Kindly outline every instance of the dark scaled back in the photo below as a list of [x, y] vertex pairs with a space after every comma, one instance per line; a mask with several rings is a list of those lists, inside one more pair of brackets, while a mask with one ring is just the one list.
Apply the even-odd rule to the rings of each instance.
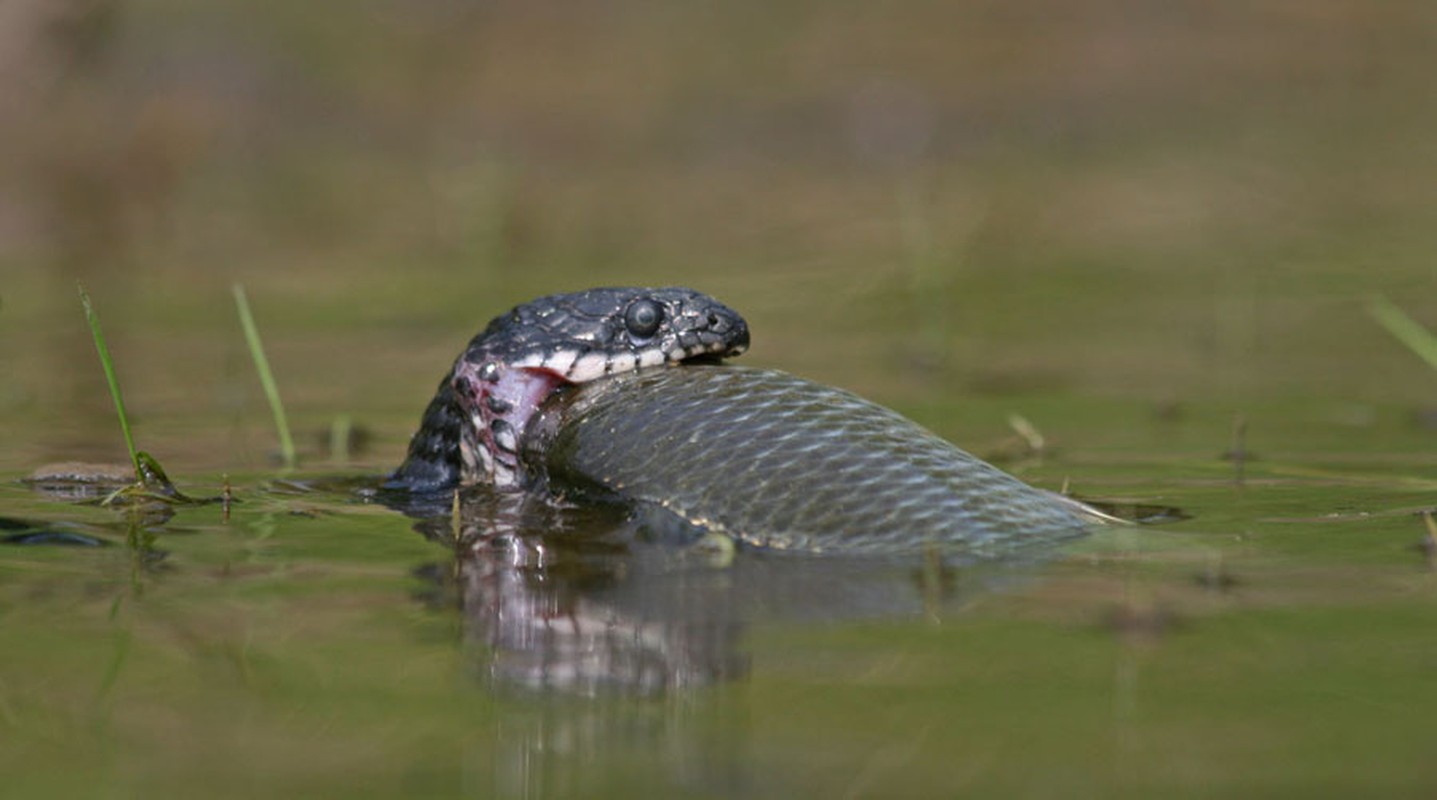
[[592, 488], [660, 506], [694, 525], [764, 548], [811, 552], [894, 555], [933, 548], [973, 557], [995, 557], [1081, 535], [1090, 521], [1077, 502], [1028, 485], [939, 438], [901, 415], [844, 391], [775, 371], [723, 366], [693, 366], [682, 369], [646, 371], [581, 386], [550, 400], [524, 442], [533, 462], [542, 463], [550, 480], [563, 487]]

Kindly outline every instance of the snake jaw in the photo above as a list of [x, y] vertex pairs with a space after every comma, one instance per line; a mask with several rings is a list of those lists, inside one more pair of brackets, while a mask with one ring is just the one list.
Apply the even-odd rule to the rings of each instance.
[[529, 354], [510, 363], [509, 367], [550, 374], [564, 384], [579, 384], [613, 375], [623, 374], [642, 368], [678, 363], [703, 356], [721, 357], [738, 355], [746, 349], [746, 345], [737, 347], [721, 340], [709, 341], [694, 341], [688, 345], [653, 346], [633, 351], [623, 351], [611, 354], [579, 348], [548, 353]]
[[482, 482], [501, 488], [520, 488], [523, 471], [518, 454], [520, 436], [539, 407], [556, 388], [571, 382], [552, 370], [509, 365], [496, 361], [484, 361], [477, 365], [461, 360], [455, 369], [451, 384], [468, 421], [461, 436], [461, 453], [465, 466], [465, 482]]
[[385, 485], [414, 490], [445, 488], [457, 482], [490, 484], [499, 488], [522, 488], [525, 472], [518, 453], [528, 423], [544, 400], [559, 387], [697, 358], [720, 358], [742, 354], [750, 344], [747, 324], [740, 315], [710, 297], [690, 289], [672, 288], [604, 288], [541, 298], [519, 306], [491, 321], [484, 331], [473, 338], [426, 411], [422, 425], [411, 441], [409, 456]]

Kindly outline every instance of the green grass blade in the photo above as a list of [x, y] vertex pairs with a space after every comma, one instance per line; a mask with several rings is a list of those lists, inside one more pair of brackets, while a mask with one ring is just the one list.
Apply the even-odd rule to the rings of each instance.
[[77, 284], [78, 291], [116, 410], [125, 441], [135, 472], [137, 482], [143, 480], [139, 458], [134, 442], [120, 388], [113, 366], [112, 360], [96, 313], [90, 298], [81, 284]]
[[341, 463], [348, 463], [350, 455], [350, 442], [354, 432], [351, 416], [342, 413], [333, 420], [330, 430], [330, 455], [332, 460]]
[[262, 385], [272, 411], [279, 439], [282, 461], [287, 469], [295, 466], [295, 449], [277, 386], [268, 362], [242, 286], [236, 283], [232, 288], [244, 333]]
[[1368, 310], [1372, 317], [1397, 339], [1431, 367], [1437, 370], [1437, 338], [1419, 323], [1415, 321], [1383, 295], [1375, 295], [1368, 301]]

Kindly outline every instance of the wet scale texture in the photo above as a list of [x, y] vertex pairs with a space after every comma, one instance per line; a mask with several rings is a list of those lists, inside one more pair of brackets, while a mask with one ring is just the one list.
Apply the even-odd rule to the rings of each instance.
[[897, 554], [937, 546], [960, 555], [999, 556], [1083, 534], [1086, 522], [1077, 503], [1026, 484], [945, 441], [897, 413], [842, 390], [813, 383], [782, 372], [737, 367], [697, 366], [646, 371], [580, 386], [552, 400], [529, 432], [525, 448], [557, 484], [592, 487], [667, 509], [685, 521], [759, 547], [832, 553]]

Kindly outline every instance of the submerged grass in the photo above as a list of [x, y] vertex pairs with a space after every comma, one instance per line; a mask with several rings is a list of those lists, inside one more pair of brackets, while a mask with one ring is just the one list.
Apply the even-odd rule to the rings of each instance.
[[295, 449], [276, 382], [268, 362], [242, 285], [234, 284], [232, 288], [237, 308], [250, 352], [273, 415], [279, 439], [281, 458], [286, 469], [292, 469], [296, 464]]

